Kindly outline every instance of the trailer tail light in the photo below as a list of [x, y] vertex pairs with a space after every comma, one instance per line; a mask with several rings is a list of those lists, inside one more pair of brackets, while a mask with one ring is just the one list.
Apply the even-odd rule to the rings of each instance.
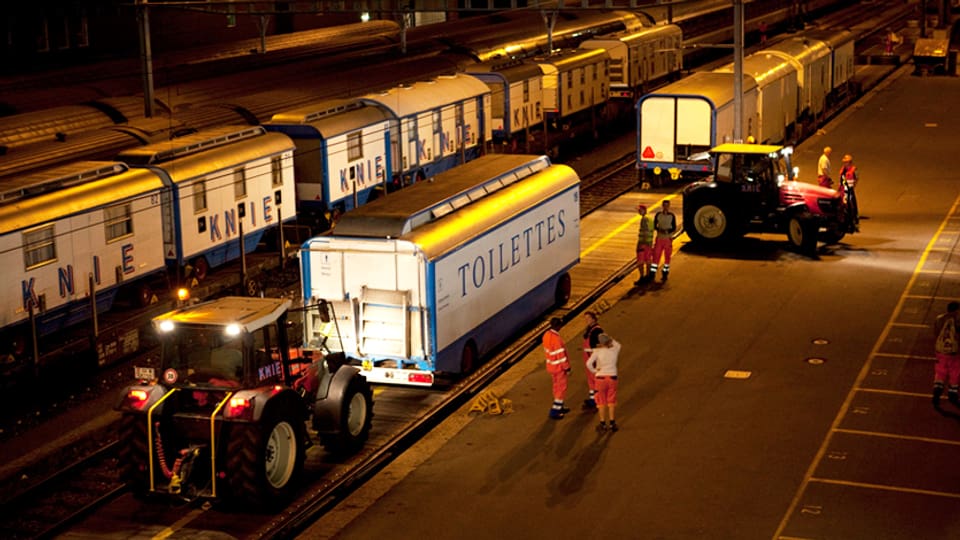
[[130, 409], [141, 410], [146, 406], [149, 396], [147, 391], [142, 389], [131, 389], [127, 394], [124, 401], [123, 406]]
[[408, 376], [408, 380], [410, 383], [421, 384], [433, 384], [433, 375], [429, 373], [413, 373]]
[[253, 415], [253, 405], [252, 398], [232, 397], [229, 401], [224, 413], [226, 417], [238, 419], [252, 419]]

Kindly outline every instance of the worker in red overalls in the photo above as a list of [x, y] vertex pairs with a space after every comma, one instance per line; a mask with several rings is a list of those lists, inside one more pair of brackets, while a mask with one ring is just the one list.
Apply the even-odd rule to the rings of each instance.
[[[592, 311], [588, 311], [583, 314], [587, 325], [583, 334], [583, 344], [584, 364], [588, 361], [593, 351], [597, 346], [599, 336], [604, 333], [603, 329], [599, 325], [597, 312]], [[597, 405], [595, 399], [596, 387], [596, 383], [593, 372], [585, 368], [585, 373], [588, 385], [589, 397], [585, 399], [582, 407], [585, 410], [597, 410]]]
[[677, 229], [677, 222], [675, 214], [670, 209], [670, 200], [667, 199], [662, 202], [662, 208], [655, 215], [653, 221], [653, 225], [656, 235], [655, 239], [652, 264], [650, 265], [651, 273], [655, 279], [661, 259], [663, 256], [662, 277], [662, 281], [667, 281], [670, 269], [670, 264], [672, 253], [672, 235]]
[[550, 320], [550, 328], [543, 336], [542, 341], [545, 354], [546, 368], [552, 379], [553, 404], [550, 410], [549, 417], [553, 419], [562, 419], [569, 410], [563, 406], [568, 383], [568, 379], [571, 369], [565, 343], [559, 332], [563, 321], [555, 317]]

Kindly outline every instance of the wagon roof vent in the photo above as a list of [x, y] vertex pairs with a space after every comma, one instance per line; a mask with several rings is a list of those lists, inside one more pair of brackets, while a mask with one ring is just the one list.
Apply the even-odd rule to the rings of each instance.
[[267, 131], [261, 126], [226, 126], [221, 128], [215, 128], [182, 137], [129, 150], [120, 154], [122, 161], [132, 165], [147, 165], [161, 163], [217, 147], [264, 135]]

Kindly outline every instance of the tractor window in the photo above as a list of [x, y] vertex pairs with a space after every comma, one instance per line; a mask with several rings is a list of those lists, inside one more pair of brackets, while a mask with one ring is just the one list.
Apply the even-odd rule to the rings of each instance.
[[205, 327], [184, 325], [161, 337], [164, 368], [173, 370], [176, 374], [176, 382], [182, 384], [196, 384], [234, 387], [238, 385], [243, 376], [243, 336], [227, 336], [221, 327]]
[[281, 358], [279, 352], [280, 345], [277, 333], [277, 328], [273, 325], [268, 325], [255, 332], [253, 336], [254, 366], [257, 382], [274, 382], [278, 383], [282, 381]]
[[746, 181], [764, 184], [773, 183], [773, 178], [769, 160], [764, 156], [748, 156], [750, 164], [746, 171]]
[[718, 157], [717, 172], [714, 179], [718, 182], [731, 182], [732, 180], [733, 156], [729, 154], [723, 154]]

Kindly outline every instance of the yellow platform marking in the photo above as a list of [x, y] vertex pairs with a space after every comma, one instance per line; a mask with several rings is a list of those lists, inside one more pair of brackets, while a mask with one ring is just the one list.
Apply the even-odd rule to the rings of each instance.
[[[619, 235], [622, 231], [638, 222], [639, 220], [639, 215], [634, 215], [633, 217], [625, 222], [621, 225], [598, 240], [581, 252], [581, 258], [586, 256], [613, 238]], [[675, 193], [666, 196], [655, 204], [660, 206], [664, 200], [670, 200], [675, 198], [679, 195]]]
[[[825, 455], [834, 434], [840, 432], [840, 424], [852, 406], [852, 401], [870, 372], [873, 357], [880, 355], [879, 350], [886, 341], [893, 326], [893, 319], [901, 312], [907, 299], [914, 297], [907, 293], [912, 289], [934, 246], [946, 229], [948, 224], [954, 217], [960, 204], [960, 197], [957, 197], [944, 219], [924, 249], [918, 262], [896, 305], [892, 311], [891, 316], [874, 345], [873, 349], [864, 363], [852, 387], [834, 420], [826, 436], [808, 468], [800, 485], [773, 536], [774, 539], [780, 539], [790, 517], [794, 514], [807, 486], [814, 478], [813, 474]], [[838, 481], [826, 481], [818, 478], [818, 482], [880, 489], [913, 493], [939, 494], [939, 492], [926, 492], [909, 488], [905, 488]], [[960, 495], [944, 494], [946, 496], [960, 498]]]

